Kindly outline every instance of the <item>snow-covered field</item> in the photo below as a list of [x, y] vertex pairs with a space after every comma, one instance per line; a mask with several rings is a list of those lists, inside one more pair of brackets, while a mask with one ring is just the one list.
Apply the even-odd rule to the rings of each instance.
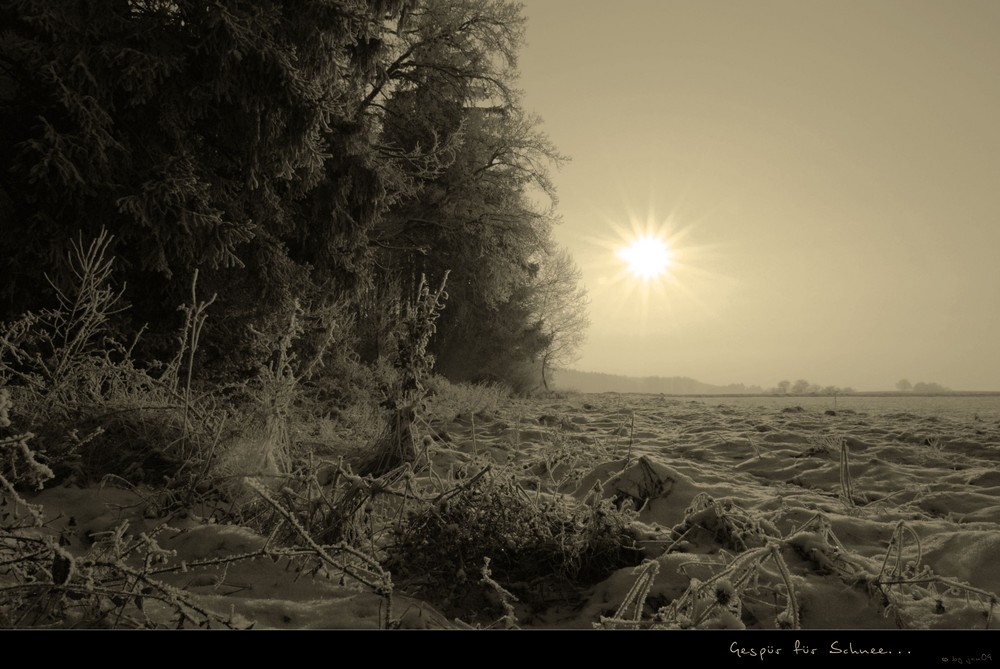
[[[490, 466], [518, 472], [519, 487], [537, 503], [590, 504], [598, 496], [634, 513], [630, 526], [641, 553], [638, 566], [621, 568], [571, 597], [551, 597], [545, 606], [513, 600], [508, 624], [535, 629], [651, 628], [804, 629], [995, 629], [1000, 576], [1000, 419], [987, 398], [980, 409], [960, 411], [852, 406], [852, 398], [808, 402], [797, 398], [686, 398], [607, 394], [508, 402], [496, 411], [437, 415], [416, 424], [433, 467], [414, 467], [415, 475], [428, 482], [472, 476]], [[208, 509], [195, 507], [163, 519], [151, 514], [142, 489], [52, 487], [29, 497], [45, 514], [44, 533], [60, 537], [69, 554], [82, 554], [95, 539], [116, 531], [154, 537], [162, 551], [157, 579], [188, 593], [199, 606], [256, 629], [365, 629], [383, 627], [387, 616], [385, 595], [322, 568], [307, 572], [268, 553], [269, 539], [247, 527], [212, 521]], [[391, 617], [403, 628], [467, 628], [469, 619], [426, 603], [426, 592], [395, 577]]]

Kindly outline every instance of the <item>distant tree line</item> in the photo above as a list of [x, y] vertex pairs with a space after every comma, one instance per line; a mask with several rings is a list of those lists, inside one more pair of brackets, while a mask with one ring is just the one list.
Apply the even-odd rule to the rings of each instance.
[[847, 387], [843, 388], [831, 385], [823, 386], [811, 383], [804, 379], [799, 379], [793, 383], [787, 380], [780, 381], [775, 388], [771, 389], [771, 394], [783, 394], [804, 395], [808, 394], [821, 395], [838, 395], [851, 394], [855, 392], [853, 388]]
[[0, 321], [51, 304], [68, 280], [64, 260], [71, 241], [110, 231], [117, 278], [129, 307], [114, 324], [122, 336], [148, 328], [135, 351], [154, 360], [172, 345], [196, 276], [199, 295], [218, 295], [201, 339], [202, 372], [225, 378], [246, 374], [257, 333], [278, 331], [293, 312], [336, 313], [343, 323], [340, 353], [367, 365], [387, 354], [394, 325], [424, 276], [435, 287], [447, 277], [447, 300], [429, 348], [440, 372], [456, 380], [503, 382], [522, 392], [541, 382], [545, 369], [572, 361], [587, 325], [585, 296], [573, 260], [552, 241], [556, 198], [549, 170], [564, 160], [519, 100], [516, 65], [526, 20], [510, 0], [259, 0], [106, 0], [86, 2], [4, 1], [0, 4], [0, 218], [4, 239], [0, 256]]
[[[774, 394], [784, 394], [803, 395], [807, 394], [822, 395], [836, 395], [851, 394], [855, 392], [851, 387], [821, 386], [802, 379], [793, 382], [786, 380], [780, 381], [770, 392]], [[939, 394], [952, 392], [951, 390], [937, 383], [928, 383], [924, 382], [912, 383], [905, 379], [896, 382], [896, 390], [900, 392], [911, 392], [915, 394]]]
[[915, 384], [906, 379], [902, 379], [896, 383], [896, 388], [899, 392], [919, 394], [939, 394], [952, 392], [951, 389], [945, 387], [937, 383], [917, 382]]
[[556, 385], [561, 389], [583, 392], [659, 393], [681, 395], [748, 394], [763, 394], [764, 390], [760, 386], [740, 384], [716, 385], [704, 383], [689, 377], [661, 377], [657, 376], [633, 377], [560, 368], [555, 373]]

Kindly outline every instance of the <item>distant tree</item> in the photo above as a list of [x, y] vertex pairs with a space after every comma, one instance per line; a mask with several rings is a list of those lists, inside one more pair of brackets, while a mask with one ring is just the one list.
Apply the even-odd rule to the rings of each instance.
[[919, 382], [913, 385], [912, 392], [920, 394], [935, 394], [952, 392], [949, 389], [937, 383]]
[[913, 388], [911, 382], [906, 379], [902, 379], [896, 383], [896, 387], [898, 391], [903, 392], [910, 392]]
[[793, 394], [806, 394], [810, 388], [810, 384], [807, 380], [803, 379], [799, 379], [792, 385], [791, 392]]

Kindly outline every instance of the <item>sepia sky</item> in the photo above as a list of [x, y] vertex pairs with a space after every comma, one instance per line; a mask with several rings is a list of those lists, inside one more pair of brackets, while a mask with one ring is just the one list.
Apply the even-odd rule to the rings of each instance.
[[[935, 382], [956, 390], [1000, 390], [1000, 39], [1000, 3], [993, 0], [742, 0], [526, 0], [527, 42], [519, 61], [525, 108], [539, 115], [552, 142], [572, 160], [553, 173], [560, 197], [556, 239], [572, 252], [589, 292], [592, 325], [576, 369], [630, 375], [689, 376], [708, 383], [774, 386], [783, 378], [864, 390], [894, 389], [897, 380]], [[649, 230], [669, 239], [674, 261], [668, 277], [644, 283], [628, 274], [615, 251], [635, 232]]]

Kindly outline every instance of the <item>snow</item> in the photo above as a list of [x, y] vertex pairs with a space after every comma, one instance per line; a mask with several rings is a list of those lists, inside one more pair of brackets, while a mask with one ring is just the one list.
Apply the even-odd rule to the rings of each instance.
[[[522, 472], [524, 489], [535, 493], [539, 502], [558, 499], [580, 503], [596, 494], [636, 513], [631, 527], [645, 558], [656, 561], [656, 570], [624, 567], [585, 590], [577, 602], [553, 602], [547, 610], [530, 612], [515, 606], [520, 628], [590, 630], [617, 612], [640, 578], [650, 578], [635, 627], [683, 628], [690, 619], [670, 616], [668, 609], [688, 593], [697, 616], [712, 608], [703, 627], [773, 629], [789, 619], [787, 583], [792, 587], [802, 629], [980, 629], [998, 626], [988, 596], [1000, 590], [1000, 420], [930, 419], [907, 413], [842, 412], [720, 405], [654, 395], [572, 395], [552, 400], [513, 400], [492, 415], [433, 417], [419, 426], [434, 438], [427, 441], [433, 469], [416, 470], [421, 477], [467, 476], [492, 462]], [[43, 508], [47, 523], [38, 532], [62, 538], [68, 552], [81, 555], [100, 537], [119, 530], [153, 536], [167, 555], [159, 579], [190, 594], [201, 606], [254, 629], [374, 629], [384, 627], [388, 613], [384, 596], [326, 569], [304, 570], [299, 563], [261, 555], [270, 540], [249, 527], [217, 523], [207, 508], [159, 517], [148, 490], [106, 485], [83, 488], [56, 486], [26, 497]], [[432, 605], [407, 595], [406, 583], [397, 583], [391, 614], [400, 628], [463, 629], [467, 621], [445, 616]], [[884, 586], [889, 606], [877, 586], [900, 564], [896, 586]], [[851, 500], [844, 497], [845, 482], [854, 491]], [[256, 555], [229, 562], [229, 556]], [[748, 581], [737, 582], [745, 567]]]

